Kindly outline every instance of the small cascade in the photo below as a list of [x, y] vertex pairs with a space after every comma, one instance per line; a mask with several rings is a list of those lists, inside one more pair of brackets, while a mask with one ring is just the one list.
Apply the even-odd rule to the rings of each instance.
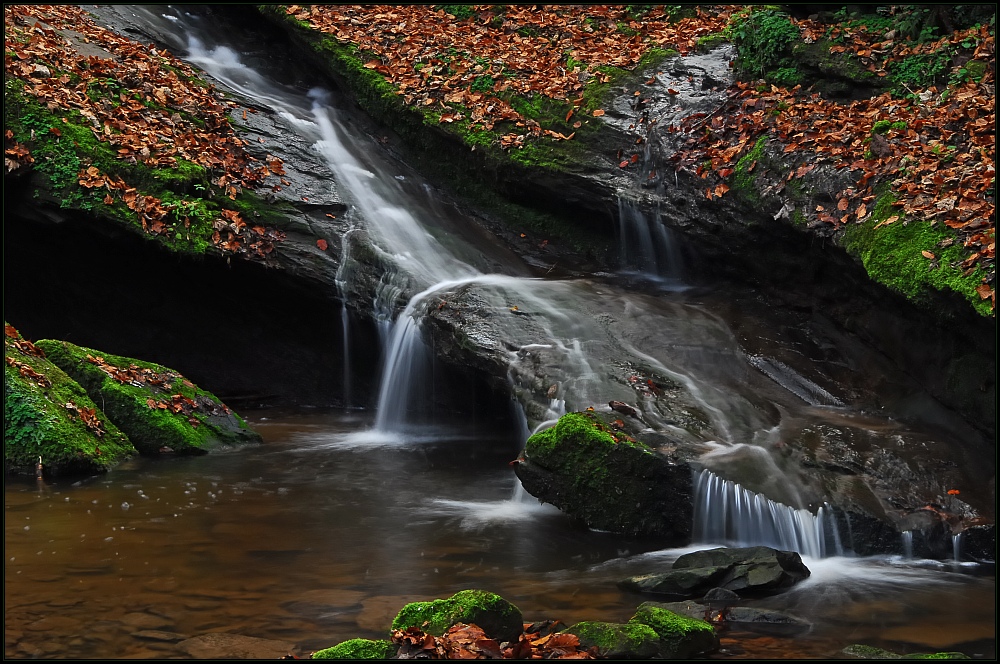
[[962, 535], [965, 533], [956, 533], [951, 536], [952, 542], [953, 560], [956, 564], [961, 563], [961, 551]]
[[795, 551], [803, 555], [818, 558], [835, 555], [844, 555], [832, 510], [828, 505], [821, 507], [815, 515], [805, 509], [797, 509], [774, 501], [744, 488], [737, 483], [722, 479], [707, 469], [696, 473], [694, 480], [694, 518], [693, 541], [700, 543], [711, 543], [742, 547], [762, 545], [778, 549]]
[[633, 202], [619, 197], [619, 252], [620, 268], [627, 272], [636, 272], [645, 276], [679, 281], [682, 273], [682, 257], [670, 229], [663, 224], [658, 213], [654, 218], [650, 218]]
[[392, 327], [380, 383], [377, 411], [374, 428], [382, 432], [399, 431], [406, 421], [407, 412], [410, 406], [411, 385], [424, 385], [428, 364], [428, 351], [420, 335], [419, 321], [413, 314], [418, 298], [414, 298]]
[[909, 560], [913, 559], [913, 531], [908, 530], [901, 532], [901, 536], [904, 559]]

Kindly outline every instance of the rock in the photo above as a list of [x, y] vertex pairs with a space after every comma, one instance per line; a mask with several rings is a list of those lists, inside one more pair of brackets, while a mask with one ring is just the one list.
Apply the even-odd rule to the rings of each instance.
[[459, 592], [447, 599], [410, 603], [403, 607], [396, 616], [392, 623], [391, 629], [405, 629], [409, 627], [416, 627], [436, 636], [443, 635], [448, 628], [457, 623], [474, 624], [480, 627], [490, 637], [500, 642], [515, 641], [523, 630], [522, 615], [518, 608], [498, 595], [484, 590], [467, 589]]
[[660, 637], [654, 629], [642, 623], [629, 623], [625, 624], [593, 621], [578, 622], [564, 631], [579, 637], [581, 647], [588, 649], [596, 646], [599, 657], [610, 659], [647, 659], [660, 658], [661, 648]]
[[14, 327], [5, 324], [4, 411], [4, 464], [6, 472], [37, 476], [36, 467], [41, 456], [42, 476], [87, 475], [104, 472], [137, 453], [135, 448], [126, 435], [105, 416], [80, 385], [46, 357], [43, 350], [22, 337]]
[[314, 652], [311, 656], [312, 659], [392, 659], [399, 647], [388, 640], [372, 640], [360, 638], [354, 638], [332, 647]]
[[622, 581], [620, 587], [638, 592], [694, 597], [703, 595], [714, 587], [736, 592], [743, 596], [774, 594], [808, 577], [809, 571], [802, 562], [798, 553], [778, 550], [763, 546], [743, 548], [720, 548], [686, 554], [678, 558], [669, 572], [636, 576]]
[[862, 659], [930, 659], [934, 660], [945, 659], [972, 659], [968, 655], [958, 652], [916, 653], [902, 655], [876, 647], [859, 644], [854, 644], [843, 649], [841, 653], [848, 657]]
[[54, 363], [78, 381], [92, 398], [100, 401], [103, 410], [129, 437], [142, 454], [158, 455], [164, 445], [179, 454], [205, 453], [212, 445], [260, 442], [262, 438], [215, 396], [199, 388], [174, 370], [155, 364], [108, 354], [61, 341], [43, 340], [38, 345]]
[[628, 579], [619, 584], [623, 589], [639, 592], [690, 597], [700, 596], [704, 589], [720, 581], [727, 571], [726, 567], [704, 567], [660, 573], [635, 576]]
[[[790, 636], [808, 633], [812, 628], [812, 623], [785, 612], [739, 606], [731, 606], [726, 609], [724, 617], [720, 622], [733, 629], [742, 630], [773, 636]], [[660, 603], [654, 602], [645, 602], [640, 607], [658, 607], [690, 618], [702, 620], [707, 615], [716, 613], [719, 609], [706, 603], [690, 601]]]
[[195, 659], [279, 659], [291, 653], [295, 647], [293, 643], [228, 633], [208, 633], [184, 640], [177, 644], [178, 648]]
[[704, 620], [683, 615], [648, 602], [639, 606], [629, 622], [631, 624], [644, 624], [652, 628], [660, 638], [660, 657], [666, 659], [687, 659], [717, 649], [719, 644], [718, 636], [713, 626]]
[[667, 537], [676, 542], [686, 542], [690, 537], [692, 517], [691, 494], [691, 473], [687, 464], [676, 463], [624, 435], [615, 436], [591, 414], [573, 413], [563, 416], [553, 428], [537, 433], [528, 440], [515, 471], [527, 492], [581, 520], [592, 528], [630, 535], [654, 535]]

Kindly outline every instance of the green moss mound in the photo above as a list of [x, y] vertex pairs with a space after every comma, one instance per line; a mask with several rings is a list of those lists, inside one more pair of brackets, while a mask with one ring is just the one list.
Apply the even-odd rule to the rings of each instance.
[[659, 637], [655, 631], [646, 625], [638, 624], [625, 624], [591, 621], [585, 621], [576, 624], [564, 631], [579, 636], [581, 647], [588, 649], [597, 646], [599, 657], [611, 659], [644, 659], [661, 658]]
[[639, 606], [629, 623], [646, 625], [655, 631], [661, 640], [661, 656], [670, 659], [684, 659], [717, 649], [719, 642], [715, 630], [708, 622], [681, 615], [669, 610], [645, 604]]
[[215, 396], [194, 384], [175, 371], [157, 364], [106, 354], [63, 341], [43, 340], [38, 343], [52, 362], [77, 381], [87, 393], [132, 441], [142, 454], [158, 454], [164, 446], [179, 454], [205, 453], [215, 445], [260, 442], [260, 436]]
[[396, 646], [388, 640], [372, 640], [360, 638], [354, 638], [329, 648], [314, 652], [311, 656], [312, 659], [346, 659], [350, 660], [367, 659], [391, 659], [397, 650]]
[[104, 472], [137, 453], [130, 440], [100, 411], [81, 386], [39, 352], [12, 327], [5, 324], [4, 429], [4, 456], [6, 473], [33, 474], [40, 456], [45, 475], [86, 475]]
[[501, 642], [516, 640], [523, 630], [522, 614], [518, 608], [498, 595], [487, 591], [471, 589], [461, 591], [447, 599], [437, 599], [432, 601], [411, 603], [404, 606], [393, 620], [391, 628], [395, 630], [416, 627], [436, 636], [443, 635], [448, 628], [457, 623], [475, 624], [485, 631], [487, 635]]

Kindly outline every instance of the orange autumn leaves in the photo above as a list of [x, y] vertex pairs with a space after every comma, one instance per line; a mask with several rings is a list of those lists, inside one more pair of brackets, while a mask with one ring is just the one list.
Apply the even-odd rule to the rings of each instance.
[[504, 648], [496, 640], [489, 638], [481, 628], [474, 624], [458, 623], [452, 626], [441, 636], [435, 636], [415, 627], [392, 630], [391, 641], [398, 646], [397, 658], [402, 659], [595, 659], [596, 649], [583, 649], [578, 637], [573, 634], [552, 631], [558, 621], [547, 621], [544, 629], [537, 629], [537, 625], [527, 623], [517, 642], [506, 644]]
[[[212, 186], [232, 200], [245, 188], [259, 186], [268, 175], [284, 173], [279, 159], [265, 165], [250, 156], [227, 118], [233, 103], [223, 101], [218, 92], [198, 81], [193, 69], [170, 54], [120, 36], [95, 24], [81, 7], [70, 5], [5, 5], [5, 74], [24, 81], [23, 90], [65, 121], [83, 123], [100, 143], [106, 143], [123, 165], [140, 163], [149, 168], [172, 169], [181, 159], [206, 168]], [[190, 239], [191, 220], [182, 207], [145, 194], [118, 175], [105, 173], [91, 163], [82, 166], [77, 183], [86, 190], [105, 190], [101, 199], [106, 206], [122, 201], [147, 234], [158, 236]], [[216, 227], [212, 242], [219, 252], [243, 254], [250, 258], [265, 259], [285, 234], [275, 230], [235, 229], [221, 236]], [[30, 165], [34, 161], [26, 144], [15, 142], [13, 132], [5, 131], [5, 164], [8, 172]], [[62, 131], [57, 125], [48, 130], [61, 139]]]
[[[491, 130], [504, 120], [514, 125], [498, 137], [501, 148], [520, 147], [528, 137], [547, 136], [554, 140], [572, 140], [574, 133], [565, 134], [545, 128], [515, 110], [507, 100], [513, 95], [527, 96], [535, 94], [580, 105], [584, 87], [590, 82], [607, 82], [607, 76], [597, 68], [605, 64], [630, 70], [651, 47], [674, 48], [683, 53], [693, 49], [698, 37], [724, 29], [732, 8], [709, 12], [698, 11], [699, 17], [672, 21], [666, 7], [654, 6], [637, 22], [624, 5], [588, 5], [474, 5], [470, 18], [458, 19], [431, 5], [290, 5], [285, 12], [314, 29], [335, 36], [339, 41], [353, 43], [367, 59], [364, 66], [383, 75], [409, 105], [431, 108], [441, 113], [441, 122], [450, 123], [468, 119], [471, 130]], [[448, 104], [462, 105], [466, 110], [457, 110]]]

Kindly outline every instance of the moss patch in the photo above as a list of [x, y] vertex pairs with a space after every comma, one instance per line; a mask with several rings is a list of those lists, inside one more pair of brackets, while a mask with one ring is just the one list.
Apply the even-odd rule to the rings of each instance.
[[599, 479], [607, 473], [600, 463], [604, 456], [618, 445], [629, 447], [646, 454], [654, 455], [649, 447], [624, 435], [617, 436], [608, 430], [592, 415], [581, 413], [572, 413], [562, 416], [555, 426], [531, 436], [526, 443], [526, 455], [534, 462], [553, 470], [568, 466], [577, 466], [580, 474], [594, 474], [594, 479]]
[[333, 647], [314, 652], [311, 656], [312, 659], [389, 659], [393, 657], [397, 649], [396, 645], [387, 640], [372, 640], [360, 638], [355, 638], [341, 643]]
[[5, 325], [4, 430], [4, 456], [6, 473], [33, 474], [39, 456], [47, 475], [93, 474], [106, 471], [136, 453], [132, 443], [98, 408], [80, 385], [45, 357], [42, 351], [20, 336], [13, 327]]
[[[878, 196], [875, 209], [862, 224], [849, 224], [844, 231], [842, 245], [851, 254], [859, 258], [871, 278], [917, 302], [926, 301], [930, 289], [942, 291], [952, 290], [962, 295], [983, 316], [990, 316], [990, 301], [980, 298], [976, 290], [985, 273], [979, 268], [969, 272], [963, 271], [961, 264], [965, 258], [960, 244], [956, 243], [944, 227], [906, 218], [901, 210], [893, 206], [895, 195], [883, 189]], [[898, 218], [891, 223], [884, 223], [894, 216]], [[931, 253], [934, 257], [929, 259], [923, 252]]]
[[392, 622], [392, 629], [405, 629], [409, 627], [417, 627], [426, 632], [438, 636], [443, 635], [448, 628], [457, 623], [476, 624], [485, 631], [487, 635], [501, 642], [515, 640], [523, 630], [522, 615], [518, 608], [498, 595], [487, 591], [470, 589], [461, 591], [447, 599], [438, 599], [426, 602], [416, 602], [408, 604], [402, 608]]
[[175, 371], [157, 364], [107, 354], [61, 341], [43, 340], [38, 345], [54, 363], [79, 382], [94, 401], [100, 404], [101, 408], [129, 437], [142, 454], [158, 454], [164, 446], [178, 453], [204, 453], [217, 443], [230, 444], [260, 441], [260, 436], [251, 430], [243, 420], [212, 394], [199, 388]]

